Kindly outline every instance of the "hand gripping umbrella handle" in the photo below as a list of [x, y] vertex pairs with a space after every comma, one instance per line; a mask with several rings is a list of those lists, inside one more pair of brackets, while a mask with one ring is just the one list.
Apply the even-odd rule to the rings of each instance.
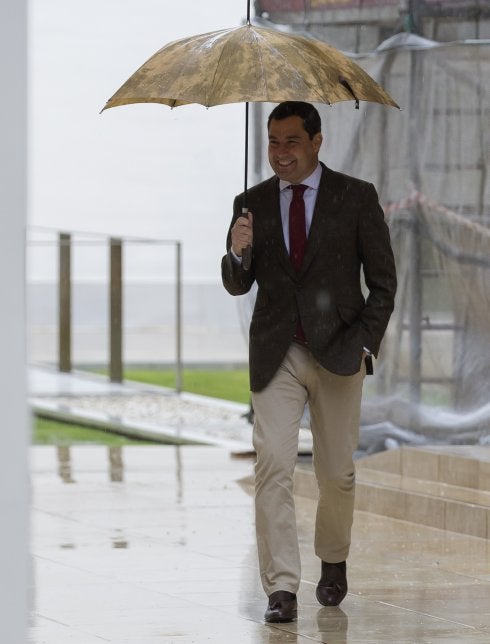
[[252, 247], [253, 246], [249, 245], [242, 251], [242, 265], [243, 269], [247, 271], [250, 270], [252, 259]]
[[[243, 269], [247, 271], [250, 270], [252, 259], [252, 247], [253, 246], [249, 245], [242, 250], [242, 265]], [[248, 215], [248, 208], [244, 207], [242, 210], [242, 215]]]

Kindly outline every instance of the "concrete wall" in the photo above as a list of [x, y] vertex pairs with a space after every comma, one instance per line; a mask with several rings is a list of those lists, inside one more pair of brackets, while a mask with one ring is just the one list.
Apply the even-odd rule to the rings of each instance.
[[0, 458], [0, 515], [1, 519], [0, 542], [0, 643], [5, 644], [23, 644], [26, 640], [26, 624], [28, 573], [28, 484], [27, 463], [28, 423], [24, 351], [24, 232], [26, 211], [26, 0], [3, 0], [0, 4], [0, 75], [4, 92], [0, 104], [0, 221], [1, 225], [0, 246], [0, 300], [1, 304], [0, 351], [1, 360], [0, 379], [1, 439]]

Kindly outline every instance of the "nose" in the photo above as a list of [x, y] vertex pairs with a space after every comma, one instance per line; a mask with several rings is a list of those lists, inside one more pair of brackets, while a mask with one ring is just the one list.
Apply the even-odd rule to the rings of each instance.
[[279, 159], [283, 156], [286, 156], [288, 153], [288, 151], [286, 143], [282, 143], [278, 141], [274, 141], [276, 142], [269, 144], [269, 153], [275, 158]]
[[274, 148], [273, 153], [275, 157], [280, 161], [283, 157], [287, 157], [289, 153], [288, 152], [287, 147], [284, 145], [278, 145], [278, 146]]

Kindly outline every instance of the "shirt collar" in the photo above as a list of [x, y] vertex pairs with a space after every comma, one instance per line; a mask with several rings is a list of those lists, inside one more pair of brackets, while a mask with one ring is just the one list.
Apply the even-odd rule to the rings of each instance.
[[[313, 189], [318, 190], [321, 178], [322, 172], [322, 167], [319, 163], [314, 171], [305, 179], [301, 183], [306, 186]], [[280, 179], [279, 185], [280, 191], [282, 191], [292, 185], [291, 183]]]

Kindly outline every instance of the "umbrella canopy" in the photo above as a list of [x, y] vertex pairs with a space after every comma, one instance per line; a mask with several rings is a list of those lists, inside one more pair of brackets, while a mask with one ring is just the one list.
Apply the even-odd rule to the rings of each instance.
[[380, 103], [398, 107], [389, 94], [359, 66], [336, 49], [320, 41], [254, 26], [249, 23], [244, 26], [185, 38], [164, 46], [136, 71], [108, 101], [103, 109], [134, 103], [160, 103], [173, 107], [194, 103], [208, 107], [222, 104], [244, 102], [270, 102], [277, 103], [288, 100], [297, 100], [327, 104], [354, 99]]
[[[360, 67], [336, 49], [320, 41], [250, 25], [250, 0], [247, 1], [247, 24], [241, 27], [212, 32], [175, 41], [163, 47], [136, 71], [107, 102], [103, 109], [134, 103], [159, 103], [173, 107], [196, 103], [208, 107], [225, 104], [244, 102], [246, 106], [245, 129], [245, 160], [243, 213], [247, 212], [249, 102], [269, 102], [276, 103], [295, 100], [329, 104], [354, 99], [357, 108], [362, 100], [398, 107], [389, 94]], [[248, 271], [251, 261], [251, 248], [247, 247], [243, 254], [243, 265]]]

